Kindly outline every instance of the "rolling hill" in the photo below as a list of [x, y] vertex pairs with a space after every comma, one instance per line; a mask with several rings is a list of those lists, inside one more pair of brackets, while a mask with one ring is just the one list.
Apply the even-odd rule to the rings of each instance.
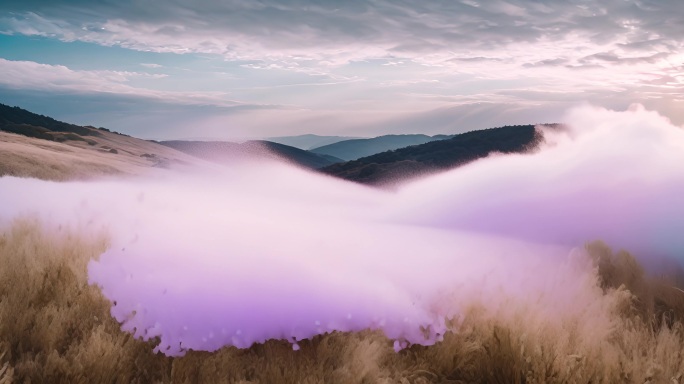
[[344, 161], [332, 156], [317, 154], [287, 145], [266, 141], [248, 141], [242, 144], [220, 141], [161, 141], [160, 144], [167, 146], [202, 159], [223, 164], [246, 159], [269, 159], [286, 161], [307, 168], [317, 169]]
[[323, 147], [336, 148], [347, 155], [377, 150], [383, 146], [399, 146], [407, 143], [426, 142], [386, 151], [346, 162], [322, 151], [315, 153], [290, 146], [267, 141], [249, 141], [244, 143], [176, 141], [157, 142], [144, 140], [89, 126], [79, 126], [59, 121], [18, 108], [0, 104], [0, 176], [9, 175], [57, 180], [82, 179], [112, 175], [138, 175], [157, 169], [207, 166], [206, 160], [221, 164], [248, 159], [268, 159], [288, 162], [348, 180], [374, 185], [381, 185], [458, 166], [488, 155], [493, 152], [511, 153], [522, 152], [535, 148], [543, 138], [533, 125], [509, 126], [465, 133], [454, 136], [391, 135], [370, 139], [347, 140]]
[[69, 180], [118, 175], [138, 175], [165, 168], [192, 167], [206, 164], [204, 161], [156, 143], [112, 132], [106, 129], [74, 125], [59, 121], [18, 108], [0, 104], [0, 176], [7, 175], [55, 180]]
[[[486, 156], [493, 152], [510, 153], [520, 153], [534, 149], [543, 139], [542, 135], [536, 130], [534, 125], [522, 125], [518, 126], [508, 126], [468, 132], [457, 135], [449, 139], [440, 140], [384, 152], [343, 163], [335, 164], [321, 169], [323, 173], [366, 184], [380, 185], [394, 182], [459, 166]], [[559, 124], [548, 124], [554, 127]]]
[[264, 139], [267, 141], [286, 145], [305, 150], [309, 150], [315, 148], [335, 143], [342, 141], [354, 139], [358, 139], [361, 137], [335, 136], [324, 136], [312, 134], [304, 134], [306, 135], [289, 136], [273, 137]]
[[408, 135], [387, 135], [364, 139], [354, 139], [341, 141], [331, 144], [311, 149], [311, 152], [333, 156], [348, 161], [357, 159], [386, 151], [429, 142], [446, 139], [452, 136], [441, 135], [431, 136], [420, 134], [410, 134]]
[[286, 145], [264, 141], [252, 141], [241, 144], [222, 142], [167, 142], [161, 143], [140, 139], [110, 131], [104, 128], [76, 125], [63, 122], [16, 107], [0, 104], [0, 176], [8, 175], [58, 180], [82, 179], [113, 175], [137, 175], [159, 168], [207, 166], [206, 160], [225, 164], [227, 160], [254, 159], [270, 159], [288, 162], [309, 168], [319, 168], [343, 161], [331, 156], [316, 154]]

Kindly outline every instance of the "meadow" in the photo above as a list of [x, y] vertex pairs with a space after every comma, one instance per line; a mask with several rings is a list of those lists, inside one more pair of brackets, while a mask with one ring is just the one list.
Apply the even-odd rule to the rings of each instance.
[[508, 304], [495, 309], [475, 302], [465, 309], [463, 317], [449, 324], [450, 329], [442, 342], [427, 347], [416, 345], [395, 353], [390, 340], [378, 331], [326, 333], [300, 343], [301, 350], [295, 352], [287, 341], [272, 340], [243, 349], [225, 347], [215, 352], [189, 351], [184, 357], [168, 357], [152, 351], [155, 340], [144, 342], [123, 331], [109, 313], [110, 305], [97, 288], [88, 284], [86, 266], [91, 258], [97, 258], [109, 245], [108, 236], [83, 237], [67, 230], [56, 233], [45, 232], [37, 218], [16, 219], [0, 236], [0, 258], [4, 261], [0, 273], [0, 365], [0, 383], [49, 382], [74, 383], [110, 382], [153, 383], [355, 383], [606, 383], [681, 382], [684, 371], [684, 294], [672, 286], [673, 281], [648, 277], [629, 253], [612, 251], [602, 243], [587, 244], [592, 267], [588, 270], [582, 283], [586, 293], [573, 311], [560, 318], [533, 301], [524, 303], [511, 299]]

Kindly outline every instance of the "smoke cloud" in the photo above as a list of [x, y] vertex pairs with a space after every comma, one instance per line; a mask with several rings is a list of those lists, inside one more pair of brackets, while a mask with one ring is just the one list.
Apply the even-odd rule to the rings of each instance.
[[679, 199], [684, 187], [684, 132], [660, 116], [637, 106], [623, 113], [587, 107], [568, 112], [566, 129], [544, 132], [547, 143], [537, 154], [494, 156], [448, 172], [404, 185], [394, 192], [376, 190], [275, 163], [240, 164], [222, 171], [138, 179], [60, 183], [4, 177], [0, 179], [0, 223], [4, 226], [20, 215], [37, 214], [47, 227], [68, 226], [84, 234], [106, 232], [112, 240], [108, 251], [89, 264], [89, 278], [113, 304], [111, 313], [127, 331], [145, 339], [160, 337], [159, 352], [177, 356], [189, 349], [213, 351], [229, 344], [241, 348], [270, 339], [284, 339], [293, 343], [325, 332], [379, 329], [396, 342], [396, 350], [413, 343], [429, 345], [439, 341], [447, 328], [446, 320], [457, 319], [464, 308], [475, 303], [496, 310], [512, 303], [537, 302], [557, 317], [588, 303], [595, 287], [586, 282], [592, 267], [576, 248], [595, 238], [638, 252], [648, 261], [654, 255], [682, 259], [684, 244], [679, 234], [684, 230], [684, 206]]
[[397, 197], [397, 210], [389, 214], [400, 221], [446, 228], [458, 228], [553, 244], [577, 244], [599, 238], [614, 247], [627, 249], [643, 256], [677, 258], [684, 261], [684, 238], [678, 234], [684, 233], [684, 204], [680, 201], [684, 188], [684, 130], [671, 124], [667, 119], [638, 105], [634, 105], [628, 111], [618, 112], [587, 106], [569, 111], [564, 120], [570, 123], [566, 129], [555, 130], [542, 127], [547, 144], [535, 155], [495, 156], [405, 187]]

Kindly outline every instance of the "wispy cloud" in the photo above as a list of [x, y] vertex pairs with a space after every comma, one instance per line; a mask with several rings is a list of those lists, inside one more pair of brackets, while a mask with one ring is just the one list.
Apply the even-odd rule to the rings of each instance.
[[[138, 72], [75, 70], [59, 65], [50, 65], [27, 61], [11, 61], [0, 58], [0, 70], [5, 76], [0, 77], [0, 87], [24, 90], [35, 90], [49, 92], [62, 92], [84, 94], [111, 94], [145, 99], [174, 104], [203, 105], [210, 105], [224, 107], [249, 106], [248, 103], [243, 103], [227, 98], [227, 93], [213, 92], [183, 92], [161, 91], [145, 88], [134, 87], [128, 84], [132, 80], [137, 78], [158, 79], [168, 76], [163, 74], [151, 74]], [[275, 105], [261, 107], [281, 108]]]
[[[638, 1], [609, 0], [598, 4], [581, 4], [557, 1], [537, 5], [521, 0], [485, 2], [475, 7], [473, 3], [428, 1], [424, 2], [356, 1], [319, 3], [304, 1], [286, 3], [265, 0], [252, 2], [236, 1], [204, 1], [192, 7], [155, 0], [145, 2], [131, 1], [103, 4], [88, 3], [81, 8], [70, 8], [68, 13], [58, 6], [47, 4], [16, 12], [2, 18], [3, 29], [19, 33], [58, 37], [66, 41], [80, 40], [144, 50], [181, 53], [196, 52], [219, 54], [229, 59], [281, 61], [311, 61], [332, 65], [338, 65], [357, 60], [398, 55], [409, 58], [447, 63], [441, 58], [467, 53], [474, 58], [496, 53], [522, 43], [531, 44], [543, 49], [545, 41], [561, 42], [567, 57], [581, 59], [582, 52], [577, 47], [611, 47], [641, 51], [652, 51], [655, 44], [663, 53], [672, 53], [681, 49], [683, 17], [676, 1], [662, 1], [647, 8]], [[548, 53], [553, 55], [540, 60], [557, 58], [555, 50], [542, 49], [527, 52], [527, 57]], [[431, 54], [437, 54], [432, 60], [425, 58]]]
[[[235, 105], [292, 105], [298, 112], [271, 115], [263, 118], [231, 122], [255, 127], [253, 120], [263, 121], [264, 128], [276, 124], [304, 128], [325, 126], [358, 129], [380, 121], [393, 121], [409, 113], [429, 115], [473, 105], [487, 105], [490, 113], [501, 113], [501, 119], [471, 112], [487, 121], [517, 117], [519, 108], [526, 109], [530, 120], [545, 117], [544, 106], [555, 111], [584, 100], [607, 107], [621, 108], [638, 101], [660, 111], [678, 124], [684, 124], [681, 100], [684, 89], [684, 17], [679, 0], [651, 2], [632, 0], [530, 2], [522, 0], [464, 1], [351, 0], [347, 1], [203, 0], [191, 3], [158, 0], [106, 2], [74, 1], [68, 5], [51, 2], [7, 0], [0, 7], [0, 31], [8, 34], [43, 37], [66, 42], [84, 42], [141, 51], [200, 57], [216, 64], [212, 71], [225, 77], [194, 76], [207, 68], [192, 62], [182, 67], [191, 69], [185, 75], [173, 74], [163, 86], [155, 86], [164, 80], [148, 76], [172, 73], [173, 60], [138, 59], [120, 71], [96, 72], [55, 67], [48, 70], [58, 74], [44, 82], [24, 78], [32, 71], [47, 71], [46, 67], [30, 67], [16, 79], [0, 79], [5, 86], [61, 89], [128, 94], [186, 104]], [[390, 125], [377, 123], [376, 130], [386, 129]]]

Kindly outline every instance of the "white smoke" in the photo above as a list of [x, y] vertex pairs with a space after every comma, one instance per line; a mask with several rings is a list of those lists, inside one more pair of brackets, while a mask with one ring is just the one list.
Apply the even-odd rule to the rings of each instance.
[[684, 205], [680, 199], [684, 190], [684, 130], [671, 124], [666, 118], [635, 105], [629, 111], [617, 112], [587, 106], [570, 111], [565, 119], [570, 125], [565, 131], [543, 128], [548, 144], [536, 155], [495, 156], [405, 187], [398, 196], [390, 215], [396, 220], [444, 228], [459, 228], [553, 244], [578, 244], [595, 239], [604, 240], [612, 246], [651, 256], [665, 256], [684, 259]]

